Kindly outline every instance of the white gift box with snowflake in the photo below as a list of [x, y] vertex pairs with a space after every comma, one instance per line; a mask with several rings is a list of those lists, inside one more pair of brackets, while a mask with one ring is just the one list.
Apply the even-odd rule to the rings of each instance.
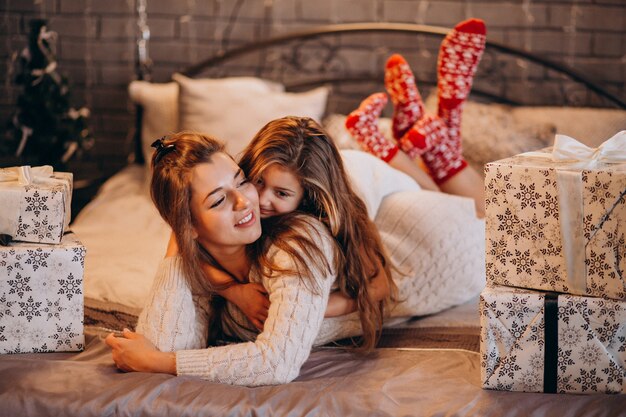
[[54, 172], [51, 166], [33, 167], [25, 166], [0, 169], [0, 234], [9, 235], [14, 240], [28, 242], [57, 244], [61, 242], [62, 237], [70, 222], [71, 216], [71, 201], [73, 178], [72, 173]]
[[626, 302], [600, 298], [519, 289], [500, 286], [484, 288], [480, 298], [481, 338], [481, 378], [484, 388], [510, 391], [576, 393], [615, 393], [626, 392]]
[[50, 352], [55, 351], [76, 351], [84, 349], [83, 319], [84, 313], [83, 278], [85, 249], [73, 233], [67, 233], [59, 245], [50, 245], [18, 242], [14, 242], [7, 246], [0, 246], [0, 353]]
[[626, 299], [626, 130], [606, 141], [602, 148], [590, 149], [566, 136], [558, 135], [552, 153], [546, 151], [527, 153], [487, 164], [485, 168], [486, 200], [486, 262], [488, 282], [505, 285], [583, 295], [607, 297], [620, 300]]

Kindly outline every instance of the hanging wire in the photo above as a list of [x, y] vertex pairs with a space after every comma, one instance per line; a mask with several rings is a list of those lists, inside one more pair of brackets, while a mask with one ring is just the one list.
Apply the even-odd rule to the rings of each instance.
[[228, 51], [229, 45], [231, 39], [230, 37], [232, 33], [234, 26], [239, 16], [240, 9], [241, 9], [245, 1], [246, 0], [238, 0], [234, 5], [230, 15], [227, 22], [226, 26], [223, 32], [221, 51]]
[[151, 76], [152, 62], [149, 56], [148, 49], [148, 45], [150, 38], [150, 29], [147, 23], [147, 0], [137, 0], [137, 13], [138, 17], [137, 21], [137, 25], [139, 32], [137, 39], [137, 57], [136, 68], [137, 78], [141, 80], [151, 81]]

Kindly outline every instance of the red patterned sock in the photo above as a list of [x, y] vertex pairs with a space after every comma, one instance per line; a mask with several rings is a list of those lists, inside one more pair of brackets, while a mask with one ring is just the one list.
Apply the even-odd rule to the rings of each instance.
[[455, 146], [449, 135], [449, 129], [440, 117], [431, 115], [426, 115], [413, 125], [413, 126], [400, 140], [400, 148], [411, 157], [420, 155], [428, 169], [430, 175], [437, 184], [442, 184], [466, 167], [467, 163], [462, 156], [459, 147]]
[[424, 112], [423, 103], [415, 82], [415, 78], [406, 60], [400, 54], [393, 54], [387, 61], [385, 68], [385, 87], [390, 96], [394, 106], [392, 129], [395, 140], [402, 138], [415, 122], [421, 118]]
[[461, 146], [460, 128], [461, 124], [462, 106], [471, 89], [474, 75], [485, 47], [486, 37], [486, 28], [484, 22], [478, 19], [470, 19], [456, 25], [454, 29], [443, 40], [440, 48], [438, 60], [438, 91], [439, 97], [438, 114], [444, 121], [449, 129], [449, 135], [452, 142], [449, 146]]
[[345, 124], [347, 129], [362, 147], [366, 151], [378, 157], [386, 162], [388, 162], [395, 156], [399, 149], [397, 145], [383, 136], [378, 126], [378, 119], [388, 99], [385, 93], [375, 93], [366, 98], [360, 105], [359, 108], [350, 113], [347, 118]]

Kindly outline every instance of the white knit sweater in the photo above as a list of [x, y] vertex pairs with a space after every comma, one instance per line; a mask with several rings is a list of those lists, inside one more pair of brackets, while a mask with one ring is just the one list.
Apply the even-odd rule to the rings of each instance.
[[[162, 260], [146, 305], [139, 318], [137, 331], [143, 334], [162, 351], [176, 351], [177, 375], [195, 375], [215, 382], [250, 386], [286, 383], [296, 378], [302, 365], [308, 357], [323, 320], [331, 287], [337, 276], [333, 273], [324, 273], [313, 268], [309, 279], [287, 274], [272, 278], [250, 276], [252, 281], [262, 282], [269, 294], [270, 306], [263, 331], [257, 336], [242, 331], [236, 335], [250, 342], [207, 348], [208, 309], [206, 299], [193, 296], [194, 289], [190, 288], [182, 272], [182, 261], [179, 256]], [[333, 243], [325, 227], [320, 223], [315, 225], [315, 230], [305, 230], [301, 232], [319, 236], [319, 247], [331, 266], [333, 258]], [[277, 266], [290, 270], [295, 268], [293, 259], [283, 251], [274, 249], [269, 252]], [[314, 264], [310, 254], [302, 254], [309, 257], [308, 265]]]

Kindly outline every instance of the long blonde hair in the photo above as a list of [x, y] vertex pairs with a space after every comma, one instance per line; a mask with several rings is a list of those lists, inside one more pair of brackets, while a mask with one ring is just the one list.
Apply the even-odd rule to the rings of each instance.
[[[379, 260], [386, 273], [391, 291], [390, 299], [395, 298], [396, 288], [391, 278], [391, 264], [383, 248], [377, 229], [368, 217], [365, 203], [356, 194], [351, 187], [338, 150], [324, 130], [312, 119], [304, 117], [286, 117], [269, 122], [257, 133], [242, 155], [239, 165], [252, 181], [256, 181], [270, 165], [276, 164], [290, 171], [299, 179], [305, 194], [298, 210], [314, 216], [321, 220], [328, 228], [338, 245], [335, 255], [338, 285], [341, 292], [356, 301], [363, 332], [362, 350], [369, 351], [375, 347], [382, 325], [384, 303], [373, 303], [368, 294], [367, 283], [379, 273], [373, 260]], [[274, 233], [273, 228], [264, 228], [264, 236]], [[275, 219], [271, 222], [281, 222]]]

